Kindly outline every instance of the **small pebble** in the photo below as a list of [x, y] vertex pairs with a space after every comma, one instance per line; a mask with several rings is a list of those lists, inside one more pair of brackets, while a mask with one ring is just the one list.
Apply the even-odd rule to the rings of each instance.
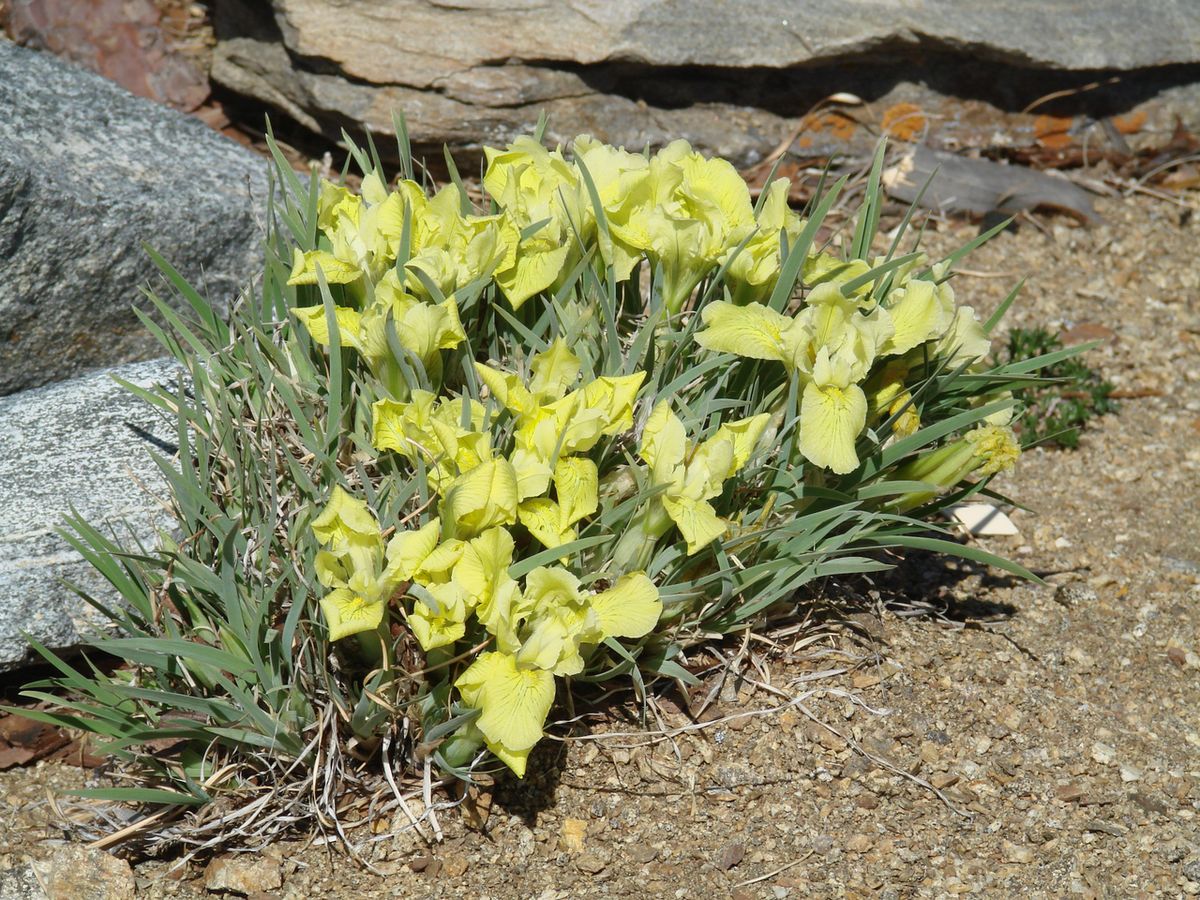
[[856, 853], [865, 853], [873, 847], [874, 843], [870, 836], [861, 833], [852, 836], [846, 843], [847, 850]]
[[469, 860], [464, 854], [451, 852], [444, 854], [441, 858], [441, 871], [446, 877], [453, 878], [460, 878], [465, 875], [469, 868]]
[[603, 871], [608, 865], [610, 857], [606, 852], [593, 850], [581, 854], [575, 861], [575, 867], [586, 874], [596, 875]]
[[566, 818], [561, 827], [558, 843], [559, 849], [569, 853], [581, 853], [584, 849], [585, 838], [587, 831], [587, 821], [573, 818]]
[[1100, 820], [1091, 820], [1085, 824], [1085, 831], [1107, 834], [1116, 837], [1123, 837], [1127, 832], [1126, 828], [1111, 822], [1107, 822]]
[[1031, 848], [1006, 841], [1003, 844], [1006, 859], [1012, 863], [1027, 864], [1034, 860], [1034, 853]]
[[1057, 799], [1061, 801], [1071, 803], [1080, 801], [1084, 797], [1085, 793], [1084, 789], [1079, 785], [1075, 783], [1070, 783], [1057, 786], [1054, 790], [1054, 794]]
[[717, 867], [723, 871], [729, 870], [740, 864], [744, 857], [746, 852], [745, 844], [732, 842], [723, 846], [718, 852], [714, 861]]

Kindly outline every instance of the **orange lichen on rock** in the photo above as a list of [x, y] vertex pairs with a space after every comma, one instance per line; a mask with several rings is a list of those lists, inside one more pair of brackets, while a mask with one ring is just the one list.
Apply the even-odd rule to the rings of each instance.
[[1039, 115], [1035, 121], [1033, 129], [1036, 142], [1041, 146], [1048, 149], [1065, 149], [1073, 143], [1070, 130], [1074, 120], [1068, 117], [1060, 117], [1045, 115]]
[[808, 148], [814, 146], [814, 138], [817, 134], [843, 141], [849, 141], [857, 130], [858, 124], [855, 120], [844, 114], [836, 111], [829, 111], [807, 115], [802, 124], [802, 133], [796, 144], [801, 148]]
[[1126, 135], [1134, 134], [1140, 132], [1145, 125], [1147, 118], [1147, 114], [1145, 110], [1137, 110], [1123, 116], [1116, 116], [1111, 119], [1113, 125], [1119, 133]]
[[902, 102], [889, 107], [883, 114], [881, 121], [881, 129], [885, 134], [898, 140], [909, 141], [918, 139], [926, 128], [927, 120], [921, 109], [912, 103]]

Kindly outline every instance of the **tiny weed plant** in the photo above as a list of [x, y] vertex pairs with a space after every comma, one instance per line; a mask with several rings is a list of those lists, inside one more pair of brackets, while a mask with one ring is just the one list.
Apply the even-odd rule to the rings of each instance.
[[[1014, 391], [1014, 398], [1022, 406], [1022, 413], [1014, 420], [1013, 427], [1026, 446], [1037, 443], [1051, 443], [1072, 449], [1078, 446], [1081, 430], [1091, 418], [1116, 411], [1117, 403], [1110, 398], [1115, 387], [1079, 357], [1068, 357], [1041, 370], [1042, 382]], [[1007, 363], [1017, 363], [1063, 350], [1063, 344], [1058, 336], [1043, 328], [1015, 328], [1010, 331], [1003, 357]]]

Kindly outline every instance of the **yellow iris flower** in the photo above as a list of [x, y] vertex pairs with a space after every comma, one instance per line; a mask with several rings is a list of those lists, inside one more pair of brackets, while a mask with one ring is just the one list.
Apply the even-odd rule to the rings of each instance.
[[588, 452], [604, 436], [612, 436], [632, 428], [632, 409], [645, 374], [597, 378], [574, 390], [567, 390], [578, 378], [581, 362], [560, 337], [545, 351], [535, 355], [531, 363], [532, 376], [527, 387], [520, 376], [476, 363], [476, 370], [493, 397], [517, 418], [516, 443], [518, 450], [552, 468], [557, 456]]
[[843, 475], [859, 466], [854, 445], [866, 422], [867, 401], [859, 382], [865, 379], [882, 347], [894, 332], [889, 313], [880, 306], [864, 313], [854, 299], [845, 297], [835, 284], [824, 283], [811, 291], [802, 310], [795, 316], [787, 316], [755, 303], [744, 307], [721, 301], [707, 305], [701, 314], [705, 329], [696, 335], [696, 341], [707, 349], [753, 358], [779, 361], [803, 382], [798, 448], [808, 461]]
[[[361, 352], [369, 367], [382, 379], [387, 381], [385, 370], [394, 357], [387, 338], [387, 321], [390, 315], [399, 344], [419, 358], [428, 372], [440, 374], [440, 350], [456, 348], [466, 338], [453, 297], [438, 304], [420, 300], [400, 288], [395, 270], [390, 270], [375, 288], [375, 300], [361, 312], [349, 307], [334, 307], [338, 344]], [[317, 343], [327, 347], [331, 342], [324, 305], [292, 308], [292, 312]]]
[[[579, 135], [573, 142], [574, 155], [586, 168], [594, 184], [605, 217], [610, 223], [621, 214], [626, 198], [636, 193], [640, 185], [650, 174], [650, 164], [646, 156], [610, 146], [594, 139], [589, 135]], [[610, 229], [600, 229], [597, 224], [595, 211], [590, 203], [585, 205], [582, 216], [584, 240], [596, 240], [604, 263], [612, 264], [617, 282], [627, 281], [642, 255], [641, 250], [626, 243]]]
[[576, 539], [575, 525], [598, 510], [598, 468], [592, 460], [577, 456], [559, 458], [552, 477], [556, 498], [536, 497], [519, 502], [518, 517], [522, 525], [547, 548], [556, 547]]
[[[786, 234], [789, 248], [794, 244], [803, 228], [805, 222], [788, 207], [789, 179], [777, 179], [768, 186], [757, 219], [757, 230], [741, 250], [729, 263], [726, 277], [734, 287], [734, 301], [739, 304], [766, 300], [774, 288], [781, 270], [781, 233]], [[736, 245], [728, 250], [730, 254], [736, 249]]]
[[315, 568], [319, 581], [330, 590], [319, 602], [328, 627], [330, 639], [335, 641], [354, 634], [377, 629], [383, 619], [387, 602], [400, 586], [412, 577], [418, 567], [415, 561], [416, 549], [428, 541], [430, 527], [436, 541], [437, 521], [417, 532], [402, 532], [393, 537], [385, 547], [378, 522], [363, 500], [352, 497], [340, 487], [335, 487], [326, 506], [312, 523], [311, 528], [323, 548], [316, 556]]
[[554, 702], [555, 675], [578, 674], [585, 663], [580, 649], [611, 637], [640, 638], [653, 629], [663, 610], [656, 587], [642, 572], [621, 577], [610, 589], [589, 596], [581, 591], [579, 579], [564, 569], [542, 567], [529, 572], [524, 591], [507, 623], [510, 637], [498, 650], [482, 653], [455, 681], [464, 703], [481, 711], [476, 724], [488, 748], [520, 777], [524, 775], [529, 752], [542, 737], [545, 721]]
[[515, 310], [527, 300], [555, 283], [572, 258], [577, 259], [578, 231], [582, 223], [579, 180], [576, 172], [558, 150], [549, 151], [531, 137], [520, 137], [504, 151], [485, 147], [487, 166], [483, 179], [484, 187], [512, 219], [519, 233], [525, 234], [512, 258], [496, 271], [496, 281]]
[[[419, 461], [425, 465], [430, 485], [440, 495], [457, 476], [474, 468], [492, 457], [490, 434], [484, 431], [486, 412], [482, 404], [466, 398], [440, 399], [433, 393], [419, 389], [412, 391], [409, 402], [400, 402], [388, 399], [376, 401], [372, 407], [372, 446], [378, 450], [393, 450], [415, 463]], [[464, 429], [464, 406], [468, 427]]]
[[448, 523], [448, 530], [455, 537], [468, 538], [490, 528], [513, 524], [517, 522], [519, 504], [516, 472], [511, 462], [501, 457], [485, 461], [461, 474], [450, 483], [443, 494], [441, 512], [443, 520]]
[[763, 413], [750, 418], [722, 424], [711, 437], [695, 446], [687, 440], [685, 428], [664, 399], [655, 407], [645, 425], [639, 455], [649, 465], [652, 485], [666, 487], [665, 491], [652, 500], [679, 529], [686, 541], [688, 554], [693, 554], [725, 533], [728, 523], [718, 515], [709, 501], [721, 494], [725, 482], [749, 461], [770, 418], [769, 414]]
[[940, 492], [952, 489], [973, 473], [987, 477], [1012, 468], [1021, 454], [1020, 446], [1013, 431], [1007, 426], [984, 424], [975, 428], [956, 440], [921, 455], [897, 468], [893, 480], [908, 480], [924, 482], [930, 485], [929, 489], [908, 493], [890, 502], [889, 506], [902, 512], [910, 510], [933, 499]]
[[463, 193], [456, 184], [444, 186], [433, 198], [413, 205], [416, 211], [411, 229], [410, 257], [404, 268], [407, 273], [406, 288], [425, 297], [427, 288], [416, 274], [419, 270], [447, 297], [475, 281], [511, 267], [516, 257], [521, 231], [508, 213], [489, 216], [462, 215]]
[[[536, 539], [549, 549], [569, 542], [577, 536], [575, 525], [598, 509], [598, 473], [595, 463], [582, 456], [605, 435], [616, 435], [632, 427], [632, 410], [644, 374], [596, 379], [573, 391], [582, 363], [560, 337], [531, 360], [531, 375], [527, 384], [518, 376], [478, 363], [475, 368], [492, 396], [516, 417], [515, 447], [510, 460], [516, 480], [517, 518]], [[555, 498], [544, 496], [553, 484]]]
[[662, 269], [662, 298], [667, 309], [676, 314], [704, 276], [734, 247], [753, 232], [756, 225], [748, 187], [735, 168], [725, 160], [704, 158], [685, 141], [674, 141], [651, 158], [646, 176], [631, 184], [624, 197], [608, 216], [612, 235], [624, 245], [646, 254]]
[[420, 187], [409, 181], [401, 191], [389, 192], [379, 176], [373, 173], [363, 179], [361, 196], [356, 197], [343, 187], [323, 181], [318, 204], [318, 225], [330, 245], [330, 250], [295, 251], [293, 269], [287, 283], [291, 285], [316, 284], [318, 266], [329, 284], [350, 284], [365, 276], [372, 281], [378, 280], [395, 261], [402, 233], [406, 205], [424, 194]]

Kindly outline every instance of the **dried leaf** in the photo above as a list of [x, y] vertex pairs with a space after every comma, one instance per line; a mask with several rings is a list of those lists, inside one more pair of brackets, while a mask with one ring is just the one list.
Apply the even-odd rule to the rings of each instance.
[[897, 200], [908, 203], [916, 201], [923, 185], [935, 176], [919, 202], [921, 206], [946, 213], [965, 212], [980, 214], [995, 212], [1008, 214], [1043, 207], [1064, 211], [1089, 222], [1098, 220], [1088, 193], [1065, 178], [1055, 177], [1018, 165], [1004, 165], [990, 160], [969, 158], [916, 146], [894, 166], [884, 172], [883, 184], [888, 193]]

